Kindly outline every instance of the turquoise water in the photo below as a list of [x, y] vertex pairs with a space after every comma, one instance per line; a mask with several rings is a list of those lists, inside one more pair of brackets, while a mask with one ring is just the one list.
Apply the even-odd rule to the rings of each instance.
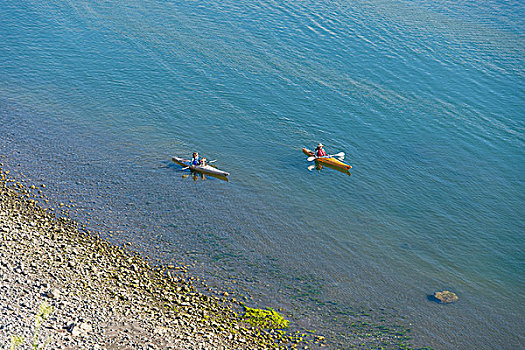
[[[253, 305], [282, 307], [301, 327], [321, 329], [346, 348], [351, 316], [334, 317], [333, 310], [370, 309], [407, 317], [403, 321], [412, 331], [414, 345], [446, 349], [523, 348], [524, 280], [524, 97], [525, 6], [518, 1], [409, 2], [275, 1], [91, 1], [24, 1], [0, 3], [0, 147], [16, 174], [47, 183], [48, 195], [58, 201], [72, 201], [78, 205], [76, 215], [96, 229], [111, 229], [117, 242], [132, 241], [138, 248], [167, 261], [172, 258], [192, 261], [195, 272], [212, 282], [253, 296]], [[217, 161], [217, 167], [231, 172], [230, 182], [187, 178], [170, 160], [171, 155], [188, 155], [195, 150]], [[330, 153], [344, 151], [353, 167], [351, 177], [329, 169], [310, 171], [301, 147], [311, 147], [322, 141]], [[441, 289], [455, 290], [461, 301], [445, 306], [428, 301], [427, 295]]]

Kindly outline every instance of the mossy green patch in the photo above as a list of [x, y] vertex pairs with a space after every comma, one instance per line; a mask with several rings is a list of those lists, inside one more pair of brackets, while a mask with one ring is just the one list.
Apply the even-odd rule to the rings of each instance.
[[247, 322], [253, 326], [258, 327], [269, 329], [280, 329], [287, 328], [290, 322], [282, 316], [271, 308], [267, 309], [260, 309], [250, 308], [244, 305], [245, 313], [242, 317], [243, 321]]

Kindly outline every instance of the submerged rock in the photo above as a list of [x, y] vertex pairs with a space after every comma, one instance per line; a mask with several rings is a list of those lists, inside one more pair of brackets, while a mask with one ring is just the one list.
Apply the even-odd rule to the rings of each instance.
[[455, 302], [459, 299], [457, 295], [455, 293], [448, 291], [443, 291], [441, 292], [435, 292], [434, 294], [434, 298], [438, 300], [439, 302], [444, 303], [451, 303]]

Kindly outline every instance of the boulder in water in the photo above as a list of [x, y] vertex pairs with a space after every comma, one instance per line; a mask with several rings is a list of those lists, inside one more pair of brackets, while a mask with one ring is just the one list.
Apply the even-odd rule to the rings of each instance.
[[457, 295], [455, 293], [448, 291], [443, 291], [441, 292], [435, 292], [434, 294], [434, 298], [438, 300], [439, 302], [444, 303], [451, 303], [455, 302], [459, 299]]

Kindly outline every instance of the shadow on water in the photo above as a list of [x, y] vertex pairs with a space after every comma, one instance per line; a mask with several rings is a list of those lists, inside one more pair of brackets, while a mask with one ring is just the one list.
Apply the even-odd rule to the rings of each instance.
[[428, 294], [427, 296], [427, 300], [431, 302], [436, 302], [434, 303], [442, 304], [439, 299], [438, 299], [432, 294]]

